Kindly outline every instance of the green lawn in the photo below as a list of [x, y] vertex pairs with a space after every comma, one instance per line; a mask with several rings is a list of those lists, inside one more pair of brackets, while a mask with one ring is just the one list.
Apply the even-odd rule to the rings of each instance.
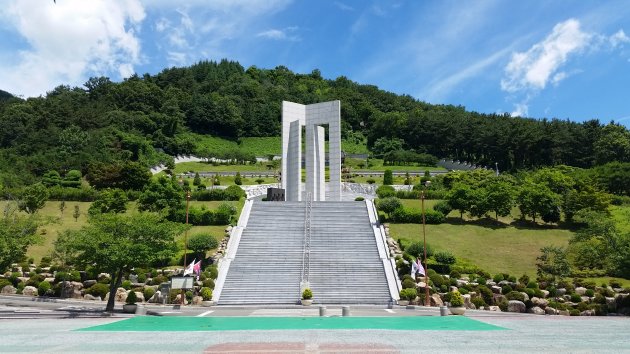
[[190, 172], [242, 172], [265, 171], [270, 171], [265, 164], [261, 163], [242, 165], [214, 165], [210, 163], [202, 162], [184, 162], [176, 164], [174, 171], [175, 174]]
[[[571, 235], [571, 231], [554, 228], [523, 228], [511, 226], [498, 227], [494, 226], [482, 226], [469, 221], [459, 225], [456, 218], [448, 218], [456, 223], [447, 223], [436, 225], [426, 225], [426, 233], [427, 243], [435, 250], [442, 250], [449, 251], [457, 257], [470, 262], [493, 274], [504, 272], [518, 276], [525, 274], [535, 277], [536, 269], [535, 262], [541, 248], [548, 245], [566, 246]], [[390, 224], [390, 231], [393, 238], [402, 240], [403, 244], [422, 241], [422, 226], [418, 224]]]
[[282, 147], [281, 137], [244, 137], [240, 139], [240, 143], [239, 148], [244, 152], [253, 154], [257, 157], [268, 157], [268, 155], [281, 155]]

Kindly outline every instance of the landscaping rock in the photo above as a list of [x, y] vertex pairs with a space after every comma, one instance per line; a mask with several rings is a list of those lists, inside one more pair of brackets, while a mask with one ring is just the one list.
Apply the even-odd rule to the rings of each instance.
[[23, 295], [30, 296], [37, 296], [38, 294], [38, 289], [32, 286], [25, 286], [22, 292]]
[[79, 299], [83, 298], [81, 291], [82, 287], [83, 289], [83, 284], [80, 282], [71, 281], [61, 282], [61, 297], [64, 298], [72, 298]]
[[526, 306], [523, 302], [516, 300], [511, 300], [508, 302], [508, 306], [507, 311], [510, 312], [521, 313], [525, 313], [526, 311]]
[[83, 282], [83, 284], [84, 288], [88, 288], [92, 286], [98, 282], [95, 280], [87, 280]]
[[14, 287], [10, 285], [5, 285], [0, 292], [0, 294], [15, 294], [17, 293], [17, 289]]
[[529, 296], [528, 294], [524, 292], [520, 292], [524, 297], [524, 301], [526, 301], [530, 300]]
[[545, 309], [545, 313], [549, 315], [558, 315], [559, 313], [559, 311], [558, 310], [551, 307], [546, 307]]
[[450, 286], [449, 291], [450, 292], [458, 291], [458, 287], [454, 286]]
[[[177, 294], [176, 299], [175, 297], [174, 303], [179, 304], [181, 304], [181, 294]], [[184, 296], [184, 305], [187, 305], [188, 303], [187, 299]]]
[[162, 303], [163, 301], [163, 297], [160, 291], [156, 291], [152, 297], [147, 301], [150, 303]]
[[585, 294], [587, 289], [584, 287], [576, 287], [575, 289], [575, 293], [581, 296]]
[[476, 309], [476, 307], [471, 301], [471, 295], [469, 294], [463, 294], [462, 297], [464, 301], [464, 306], [468, 309]]
[[502, 287], [498, 286], [495, 285], [491, 287], [492, 292], [496, 294], [501, 294]]
[[52, 284], [53, 284], [55, 279], [53, 278], [55, 277], [47, 277], [43, 280]]
[[580, 315], [583, 316], [594, 316], [596, 315], [595, 310], [591, 310], [593, 309], [589, 310], [586, 310], [581, 312]]
[[[136, 296], [137, 300], [137, 303], [141, 303], [145, 301], [144, 296], [142, 292], [135, 291]], [[131, 291], [131, 290], [127, 292], [125, 296], [125, 301], [126, 299], [126, 298]]]
[[546, 299], [542, 299], [537, 297], [532, 297], [532, 299], [531, 300], [534, 305], [539, 307], [544, 308], [548, 305], [548, 301]]
[[111, 275], [108, 273], [100, 273], [97, 278], [98, 279], [103, 278], [101, 277], [106, 277], [111, 279]]
[[444, 304], [439, 294], [432, 294], [430, 298], [431, 302], [431, 306], [443, 306]]
[[469, 282], [467, 280], [463, 279], [458, 279], [457, 282], [457, 287], [463, 287], [463, 286], [468, 284]]
[[500, 312], [502, 312], [499, 306], [489, 306], [487, 307], [489, 311]]
[[538, 315], [544, 315], [545, 313], [545, 311], [541, 308], [537, 306], [535, 306], [531, 308], [526, 312]]
[[544, 295], [544, 296], [546, 299], [549, 295], [549, 291], [545, 290], [541, 290], [541, 291]]
[[590, 297], [586, 296], [581, 296], [582, 303], [583, 302], [590, 303], [591, 299]]
[[232, 226], [227, 226], [224, 231], [226, 232], [224, 233], [229, 233], [227, 234], [231, 233], [231, 232], [233, 228]]
[[562, 296], [566, 294], [566, 292], [567, 292], [565, 288], [558, 288], [557, 290], [557, 294], [558, 296]]
[[[121, 287], [120, 287], [116, 290], [115, 297], [115, 302], [125, 302], [127, 295], [127, 290]], [[108, 301], [109, 296], [109, 292], [108, 292], [105, 298], [105, 301]]]
[[101, 301], [101, 298], [98, 296], [94, 296], [90, 294], [85, 294], [83, 297], [84, 300], [99, 301]]
[[570, 316], [570, 312], [567, 310], [560, 310], [559, 313], [559, 315], [568, 316]]
[[493, 294], [493, 302], [496, 304], [498, 304], [504, 301], [507, 301], [507, 297], [506, 299], [505, 295], [499, 294]]
[[203, 300], [204, 299], [200, 296], [193, 296], [192, 301], [192, 305], [201, 305], [201, 304]]

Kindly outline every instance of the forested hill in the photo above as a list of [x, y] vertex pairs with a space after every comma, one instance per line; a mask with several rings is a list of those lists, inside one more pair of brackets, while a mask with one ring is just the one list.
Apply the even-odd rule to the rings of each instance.
[[82, 87], [59, 86], [42, 97], [22, 100], [0, 90], [0, 169], [6, 185], [16, 183], [5, 180], [11, 176], [39, 176], [51, 169], [62, 170], [79, 169], [85, 172], [91, 164], [118, 164], [134, 161], [145, 166], [167, 158], [165, 154], [175, 155], [198, 152], [196, 134], [208, 134], [236, 140], [248, 136], [280, 136], [281, 100], [287, 100], [306, 104], [331, 100], [342, 100], [343, 139], [362, 141], [365, 137], [372, 152], [383, 153], [393, 149], [413, 150], [420, 153], [490, 165], [496, 162], [503, 171], [557, 164], [587, 167], [612, 161], [630, 161], [630, 132], [622, 126], [592, 120], [582, 124], [559, 120], [541, 120], [514, 118], [504, 115], [469, 112], [462, 106], [432, 105], [405, 95], [397, 95], [381, 90], [374, 86], [355, 83], [342, 76], [334, 80], [323, 79], [318, 69], [307, 75], [296, 74], [282, 66], [269, 70], [252, 67], [245, 69], [239, 63], [224, 60], [218, 63], [205, 61], [188, 67], [167, 69], [156, 75], [134, 76], [120, 83], [115, 83], [104, 77], [92, 78]]

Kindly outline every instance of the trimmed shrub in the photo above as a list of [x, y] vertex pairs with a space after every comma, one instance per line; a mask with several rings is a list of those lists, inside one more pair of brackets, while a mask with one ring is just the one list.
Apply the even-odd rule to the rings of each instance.
[[570, 315], [571, 316], [580, 316], [580, 311], [577, 309], [572, 309], [569, 311]]
[[513, 289], [511, 286], [507, 285], [506, 285], [501, 288], [501, 293], [504, 295], [506, 295], [514, 290]]
[[469, 290], [463, 287], [462, 287], [457, 290], [461, 293], [459, 294], [465, 295], [469, 293]]
[[13, 283], [10, 281], [6, 279], [0, 279], [0, 290], [6, 286], [9, 285], [13, 286]]
[[311, 289], [307, 288], [303, 290], [302, 295], [302, 299], [307, 300], [308, 300], [312, 299], [313, 295]]
[[85, 291], [86, 293], [95, 296], [99, 296], [103, 300], [109, 291], [109, 286], [106, 284], [100, 283], [98, 283], [93, 285]]
[[570, 296], [570, 298], [571, 302], [576, 303], [578, 303], [582, 301], [581, 296], [575, 293], [572, 293]]
[[[419, 242], [415, 242], [417, 243], [412, 243], [408, 246], [405, 248], [405, 252], [414, 257], [414, 258], [419, 256], [423, 257], [424, 253], [424, 247], [423, 243]], [[432, 250], [429, 244], [427, 244], [427, 250], [426, 248], [427, 256], [427, 257], [431, 257], [433, 254]]]
[[456, 270], [452, 270], [449, 275], [450, 275], [450, 278], [454, 280], [459, 279], [461, 277], [461, 273], [460, 272]]
[[388, 185], [381, 185], [383, 186], [379, 186], [376, 190], [376, 193], [379, 198], [383, 198], [392, 197], [396, 196], [396, 192], [394, 188], [392, 186]]
[[218, 275], [218, 269], [216, 265], [214, 265], [209, 268], [209, 269], [206, 270], [210, 272], [210, 274], [209, 278], [214, 279], [216, 279]]
[[527, 294], [530, 298], [534, 296], [535, 294], [535, 290], [530, 288], [526, 288], [522, 290], [524, 291], [523, 292]]
[[417, 290], [414, 288], [405, 288], [401, 290], [399, 294], [401, 299], [410, 301], [414, 300], [417, 296]]
[[376, 183], [375, 179], [371, 178], [369, 178], [365, 181], [369, 184], [373, 184]]
[[410, 279], [404, 279], [401, 284], [403, 289], [413, 288], [414, 289], [416, 288], [416, 284], [414, 280]]
[[52, 287], [50, 283], [46, 281], [43, 281], [39, 283], [38, 290], [38, 295], [40, 296], [44, 296], [50, 291]]
[[506, 294], [506, 298], [509, 300], [517, 300], [523, 302], [525, 301], [525, 298], [523, 294], [519, 292], [515, 291], [513, 291]]
[[143, 294], [145, 301], [147, 301], [155, 294], [156, 290], [152, 287], [147, 287], [143, 289]]
[[237, 201], [241, 198], [246, 198], [246, 194], [245, 192], [240, 186], [236, 185], [231, 185], [224, 190], [224, 198], [223, 200], [233, 201]]
[[445, 264], [453, 264], [456, 262], [456, 258], [450, 252], [446, 251], [439, 251], [434, 254], [434, 256], [435, 260], [440, 263]]
[[135, 292], [136, 291], [130, 291], [127, 295], [126, 301], [125, 299], [126, 304], [135, 304], [138, 300], [137, 296]]
[[438, 288], [444, 284], [444, 279], [441, 275], [437, 274], [433, 275], [432, 275], [429, 277], [431, 281], [432, 281], [434, 286], [438, 287]]
[[493, 281], [497, 283], [499, 283], [499, 282], [504, 280], [504, 278], [502, 274], [497, 274], [493, 277]]
[[537, 289], [539, 288], [538, 283], [534, 281], [531, 281], [527, 283], [527, 288], [533, 289]]
[[126, 290], [130, 290], [132, 285], [131, 281], [127, 280], [124, 280], [121, 285], [121, 287], [125, 289]]
[[[200, 291], [200, 295], [204, 301], [209, 301], [213, 298], [212, 297], [213, 294], [211, 289], [207, 287], [202, 287]], [[312, 294], [311, 295], [312, 297]]]
[[202, 282], [203, 287], [207, 287], [214, 290], [215, 284], [214, 280], [210, 279], [207, 279]]
[[464, 305], [464, 301], [459, 291], [454, 291], [449, 294], [451, 294], [449, 302], [452, 307], [460, 307]]
[[383, 185], [392, 185], [393, 183], [393, 174], [392, 170], [388, 169], [387, 168], [384, 172], [383, 183]]
[[377, 202], [377, 206], [379, 210], [384, 212], [390, 215], [396, 210], [403, 207], [402, 206], [401, 200], [395, 197], [385, 197], [387, 198], [378, 199]]
[[475, 306], [478, 309], [480, 309], [486, 306], [488, 306], [487, 305], [483, 298], [478, 296], [474, 297], [473, 297], [471, 301]]

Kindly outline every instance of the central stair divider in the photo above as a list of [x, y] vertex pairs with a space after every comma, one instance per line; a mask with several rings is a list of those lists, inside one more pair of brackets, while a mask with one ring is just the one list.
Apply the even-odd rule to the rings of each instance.
[[310, 287], [309, 281], [310, 265], [310, 254], [311, 232], [311, 222], [312, 200], [312, 194], [308, 192], [306, 196], [305, 207], [304, 230], [303, 252], [302, 269], [302, 276], [300, 284], [299, 293], [299, 300], [301, 297], [303, 290]]

